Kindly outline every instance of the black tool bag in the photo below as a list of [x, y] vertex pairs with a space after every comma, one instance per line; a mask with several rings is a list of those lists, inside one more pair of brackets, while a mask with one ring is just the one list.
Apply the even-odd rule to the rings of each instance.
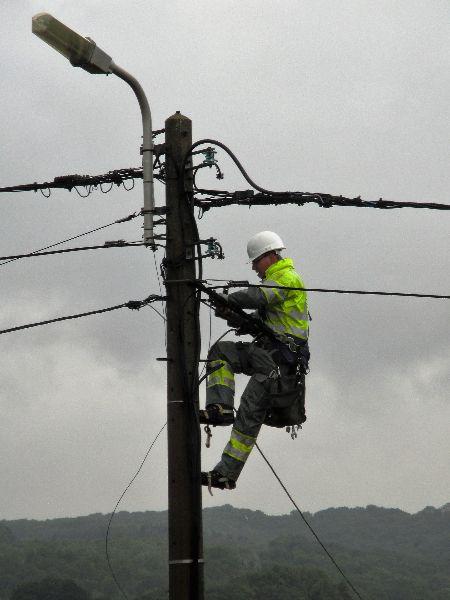
[[271, 394], [271, 403], [269, 408], [266, 413], [264, 424], [270, 426], [279, 428], [291, 426], [299, 426], [306, 421], [305, 404], [305, 374], [302, 372], [298, 372], [291, 375], [285, 375], [280, 378], [277, 392]]
[[308, 371], [308, 364], [310, 356], [308, 343], [287, 345], [280, 341], [266, 340], [266, 344], [270, 344], [274, 351], [273, 357], [279, 366], [280, 372], [280, 377], [277, 383], [277, 388], [271, 395], [271, 403], [266, 415], [264, 424], [279, 428], [293, 426], [299, 426], [306, 421], [305, 402], [305, 376]]

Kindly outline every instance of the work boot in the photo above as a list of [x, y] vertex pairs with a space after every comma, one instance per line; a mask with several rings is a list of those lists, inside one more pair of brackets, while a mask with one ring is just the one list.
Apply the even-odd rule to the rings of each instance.
[[234, 423], [234, 415], [232, 407], [224, 405], [218, 404], [210, 404], [203, 410], [199, 410], [199, 420], [200, 424], [203, 424], [217, 426], [226, 426]]
[[207, 472], [201, 472], [201, 485], [208, 487], [208, 491], [212, 496], [211, 488], [216, 488], [221, 490], [226, 489], [230, 490], [235, 489], [236, 485], [235, 481], [223, 475], [214, 469], [213, 471]]

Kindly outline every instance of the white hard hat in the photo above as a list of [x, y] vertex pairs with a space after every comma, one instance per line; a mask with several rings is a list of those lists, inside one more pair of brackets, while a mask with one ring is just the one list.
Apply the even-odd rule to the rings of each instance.
[[247, 243], [247, 251], [250, 262], [252, 262], [267, 252], [285, 249], [283, 242], [279, 236], [275, 233], [270, 231], [262, 231], [253, 236]]

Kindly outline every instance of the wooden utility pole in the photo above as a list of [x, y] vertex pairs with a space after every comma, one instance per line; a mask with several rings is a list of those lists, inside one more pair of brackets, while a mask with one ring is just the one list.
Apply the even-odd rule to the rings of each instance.
[[202, 512], [200, 476], [200, 432], [196, 415], [198, 404], [198, 364], [200, 348], [199, 309], [193, 285], [170, 281], [195, 279], [195, 245], [197, 241], [197, 232], [193, 210], [186, 192], [192, 190], [191, 157], [183, 166], [183, 161], [192, 144], [192, 122], [178, 112], [165, 121], [165, 147], [167, 228], [166, 250], [167, 326], [167, 360], [168, 464], [169, 520], [169, 600], [203, 600], [203, 567]]

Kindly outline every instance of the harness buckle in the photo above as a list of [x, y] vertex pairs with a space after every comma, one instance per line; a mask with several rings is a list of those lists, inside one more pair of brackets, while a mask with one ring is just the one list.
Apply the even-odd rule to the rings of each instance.
[[277, 366], [269, 373], [268, 378], [269, 379], [276, 380], [281, 378], [280, 366]]
[[297, 346], [294, 342], [294, 341], [289, 338], [288, 345], [289, 350], [295, 354], [297, 353], [298, 349], [297, 350]]

